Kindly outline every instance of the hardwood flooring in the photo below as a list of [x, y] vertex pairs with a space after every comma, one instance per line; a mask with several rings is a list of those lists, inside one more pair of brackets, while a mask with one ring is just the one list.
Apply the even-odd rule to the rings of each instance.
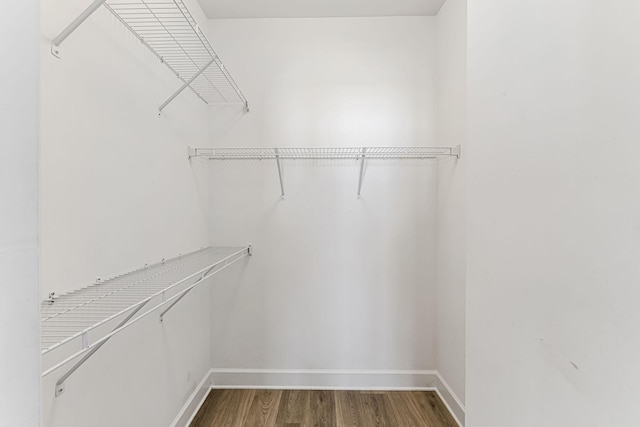
[[423, 391], [409, 392], [324, 391], [296, 390], [216, 390], [211, 391], [191, 424], [191, 427], [312, 427], [370, 427], [377, 426], [410, 427], [457, 427], [456, 423], [436, 393]]

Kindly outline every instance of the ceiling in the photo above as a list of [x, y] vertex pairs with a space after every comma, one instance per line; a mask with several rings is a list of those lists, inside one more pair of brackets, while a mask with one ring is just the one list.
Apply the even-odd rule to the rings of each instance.
[[360, 17], [383, 16], [433, 16], [438, 12], [445, 0], [198, 0], [209, 18], [294, 18], [317, 17]]

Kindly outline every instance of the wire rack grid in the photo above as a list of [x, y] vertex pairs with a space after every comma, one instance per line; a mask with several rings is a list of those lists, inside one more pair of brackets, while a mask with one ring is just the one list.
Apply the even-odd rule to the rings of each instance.
[[459, 156], [459, 147], [339, 147], [334, 148], [190, 148], [188, 157], [200, 157], [215, 160], [288, 159], [416, 159], [429, 159], [444, 156]]
[[182, 0], [95, 0], [52, 41], [52, 53], [58, 57], [60, 44], [102, 5], [109, 11], [164, 64], [174, 73], [183, 84], [179, 89], [160, 106], [160, 111], [184, 90], [188, 88], [207, 104], [214, 105], [243, 105], [248, 111], [248, 101], [199, 26], [191, 13]]
[[[186, 284], [188, 280], [210, 273], [217, 266], [231, 264], [249, 254], [249, 247], [229, 247], [217, 248], [211, 247], [175, 258], [74, 291], [42, 302], [41, 307], [41, 349], [43, 355], [98, 328], [154, 298], [172, 295], [180, 291], [179, 285]], [[89, 347], [89, 342], [83, 342], [83, 347]]]

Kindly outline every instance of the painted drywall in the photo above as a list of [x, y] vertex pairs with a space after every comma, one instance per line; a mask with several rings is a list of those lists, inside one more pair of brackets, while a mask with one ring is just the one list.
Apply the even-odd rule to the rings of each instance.
[[472, 427], [499, 426], [637, 426], [640, 422], [640, 364], [639, 260], [640, 254], [640, 144], [640, 78], [640, 3], [622, 0], [605, 2], [576, 0], [531, 2], [520, 0], [469, 1], [469, 143], [466, 149], [468, 164], [467, 388], [467, 426]]
[[38, 24], [38, 1], [30, 0], [11, 4], [0, 16], [0, 56], [5, 64], [13, 65], [0, 67], [0, 188], [0, 198], [2, 205], [0, 212], [0, 280], [2, 291], [0, 302], [0, 335], [2, 342], [0, 353], [0, 380], [3, 385], [0, 395], [0, 425], [34, 427], [39, 425], [40, 399], [39, 366], [39, 294], [38, 271], [38, 89], [39, 67]]
[[[360, 201], [356, 197], [359, 170], [357, 161], [283, 161], [286, 200], [281, 200], [276, 164], [270, 160], [243, 163], [192, 161], [194, 169], [208, 168], [212, 178], [212, 241], [217, 244], [253, 243], [255, 253], [237, 279], [221, 277], [214, 293], [212, 316], [212, 364], [214, 368], [286, 369], [408, 370], [435, 369], [435, 246], [437, 161], [384, 161], [370, 163], [366, 170]], [[434, 18], [405, 18], [347, 19], [215, 20], [209, 22], [210, 37], [250, 101], [251, 113], [244, 115], [238, 111], [215, 112], [212, 116], [212, 143], [218, 146], [305, 146], [318, 147], [406, 145], [433, 145], [436, 141], [436, 43]]]
[[[42, 141], [41, 160], [42, 293], [66, 291], [93, 283], [96, 277], [107, 278], [208, 244], [208, 177], [200, 175], [188, 166], [186, 146], [205, 143], [208, 134], [206, 106], [190, 93], [185, 93], [167, 107], [161, 118], [157, 117], [157, 106], [181, 84], [127, 29], [104, 9], [100, 9], [61, 45], [61, 60], [49, 54], [49, 40], [69, 22], [88, 2], [45, 0], [42, 5], [41, 58], [42, 63], [41, 86]], [[210, 367], [209, 289], [204, 288], [188, 295], [161, 324], [157, 315], [152, 315], [113, 338], [67, 380], [64, 394], [54, 398], [54, 385], [69, 365], [46, 377], [42, 384], [43, 424], [47, 427], [110, 426], [135, 425], [153, 427], [169, 425]]]
[[393, 0], [327, 0], [320, 2], [292, 0], [275, 0], [267, 3], [259, 0], [245, 0], [241, 2], [230, 0], [199, 0], [208, 17], [213, 19], [230, 18], [313, 18], [332, 17], [417, 16], [432, 16], [437, 14], [445, 0], [404, 0], [400, 2]]
[[436, 348], [437, 369], [460, 400], [464, 403], [465, 389], [465, 308], [466, 264], [465, 230], [466, 222], [466, 162], [467, 84], [466, 68], [467, 46], [467, 15], [466, 0], [448, 0], [437, 15], [438, 85], [438, 144], [445, 146], [461, 146], [463, 156], [459, 159], [448, 159], [439, 161], [438, 178], [437, 255], [437, 293]]
[[42, 383], [43, 427], [85, 427], [142, 426], [146, 427], [167, 426], [171, 424], [209, 369], [210, 362], [209, 341], [210, 289], [204, 284], [195, 289], [168, 313], [163, 322], [159, 322], [159, 314], [149, 316], [115, 336], [66, 380], [64, 393], [55, 398], [55, 384], [72, 364], [68, 365], [45, 377]]

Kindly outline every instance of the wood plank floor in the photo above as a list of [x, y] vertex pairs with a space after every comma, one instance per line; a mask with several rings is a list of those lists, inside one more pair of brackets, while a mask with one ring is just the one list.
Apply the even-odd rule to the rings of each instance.
[[312, 426], [333, 427], [371, 427], [375, 426], [422, 427], [457, 427], [457, 425], [436, 393], [423, 391], [409, 392], [322, 391], [296, 390], [216, 390], [211, 391], [192, 423], [190, 427], [217, 427], [221, 426], [238, 427], [308, 427]]

